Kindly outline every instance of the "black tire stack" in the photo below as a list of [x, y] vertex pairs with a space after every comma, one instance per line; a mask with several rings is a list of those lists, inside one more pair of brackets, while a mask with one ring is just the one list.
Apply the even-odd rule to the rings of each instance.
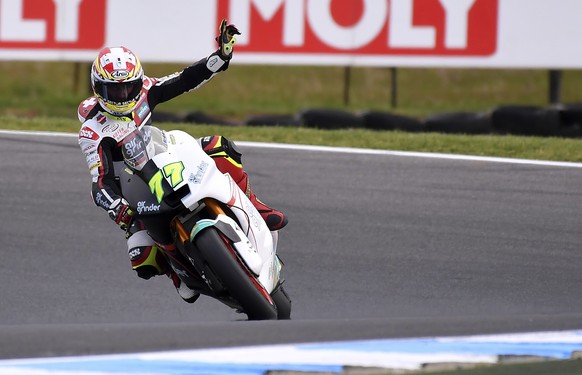
[[234, 122], [208, 115], [199, 111], [191, 112], [183, 116], [157, 112], [152, 116], [155, 122], [182, 122], [196, 124], [208, 124], [232, 126], [270, 126], [314, 128], [327, 130], [348, 129], [366, 129], [380, 131], [427, 132], [476, 135], [483, 134], [507, 134], [533, 136], [582, 137], [582, 102], [551, 107], [514, 105], [504, 105], [485, 112], [460, 111], [456, 112], [436, 113], [421, 119], [392, 112], [374, 110], [355, 113], [339, 109], [319, 108], [308, 108], [293, 114], [267, 114], [253, 115], [240, 122]]

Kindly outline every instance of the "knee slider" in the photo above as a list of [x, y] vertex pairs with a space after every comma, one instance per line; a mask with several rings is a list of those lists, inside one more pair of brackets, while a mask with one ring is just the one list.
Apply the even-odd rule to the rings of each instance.
[[166, 262], [162, 254], [149, 235], [147, 235], [146, 231], [140, 231], [131, 236], [128, 240], [128, 253], [133, 271], [134, 269], [140, 278], [148, 279], [156, 275], [165, 274], [167, 267]]

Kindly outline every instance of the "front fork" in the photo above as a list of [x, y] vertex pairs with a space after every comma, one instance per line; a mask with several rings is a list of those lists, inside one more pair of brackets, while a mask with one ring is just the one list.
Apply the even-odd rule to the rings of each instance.
[[[187, 232], [183, 225], [176, 216], [170, 223], [171, 228], [177, 235], [182, 245], [190, 241], [190, 236]], [[211, 213], [212, 213], [213, 217], [217, 217], [220, 214], [224, 214], [224, 211], [216, 201], [210, 198], [206, 198], [202, 200]]]
[[[186, 229], [180, 220], [177, 217], [172, 220], [170, 224], [173, 231], [177, 234], [177, 238], [180, 242], [180, 246], [183, 248], [187, 246], [192, 246], [190, 233]], [[215, 218], [221, 214], [226, 215], [222, 208], [214, 199], [210, 198], [204, 198], [203, 201], [206, 207], [210, 212], [212, 217]], [[273, 240], [273, 247], [276, 253], [278, 242], [278, 231], [272, 231], [271, 233]], [[280, 274], [283, 264], [279, 257], [276, 255], [277, 268], [276, 272]]]
[[[176, 215], [170, 223], [170, 228], [173, 233], [175, 233], [175, 239], [178, 251], [186, 257], [189, 258], [186, 248], [193, 245], [191, 242], [189, 231], [185, 227]], [[195, 285], [190, 285], [202, 293], [212, 295], [208, 289], [207, 283], [202, 276], [195, 265], [186, 266], [179, 261], [181, 270], [188, 272], [189, 276], [190, 282], [194, 282]], [[224, 212], [217, 202], [209, 198], [203, 199], [207, 207], [215, 217]], [[183, 272], [179, 272], [175, 269], [178, 274], [183, 274]], [[169, 253], [166, 255], [172, 257]], [[176, 262], [177, 258], [172, 260]], [[192, 258], [189, 262], [193, 262]]]

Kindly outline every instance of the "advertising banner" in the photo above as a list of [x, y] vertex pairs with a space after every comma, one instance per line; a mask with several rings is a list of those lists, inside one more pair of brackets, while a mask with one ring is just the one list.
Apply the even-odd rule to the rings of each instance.
[[226, 18], [241, 30], [236, 47], [236, 63], [255, 64], [279, 64], [384, 66], [524, 68], [582, 68], [582, 51], [578, 26], [582, 8], [581, 0], [245, 0], [0, 0], [0, 60], [55, 60], [90, 61], [101, 47], [123, 45], [135, 51], [144, 62], [191, 62], [203, 57], [216, 49], [215, 38], [220, 20]]

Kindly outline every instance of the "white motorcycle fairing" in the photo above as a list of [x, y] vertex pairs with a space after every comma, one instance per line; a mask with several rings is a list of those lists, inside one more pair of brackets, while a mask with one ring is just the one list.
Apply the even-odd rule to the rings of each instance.
[[160, 131], [167, 146], [167, 151], [158, 153], [151, 158], [161, 172], [158, 176], [154, 175], [148, 184], [160, 202], [163, 196], [162, 177], [175, 192], [187, 186], [187, 193], [180, 198], [182, 204], [191, 211], [195, 211], [204, 198], [212, 198], [229, 206], [237, 219], [238, 223], [227, 215], [218, 215], [215, 220], [205, 219], [198, 222], [189, 234], [192, 241], [200, 231], [209, 226], [213, 226], [232, 241], [238, 255], [268, 293], [272, 292], [279, 282], [281, 266], [276, 255], [276, 241], [257, 210], [229, 174], [222, 174], [213, 161], [203, 150], [195, 139], [185, 132], [176, 130], [166, 132]]

